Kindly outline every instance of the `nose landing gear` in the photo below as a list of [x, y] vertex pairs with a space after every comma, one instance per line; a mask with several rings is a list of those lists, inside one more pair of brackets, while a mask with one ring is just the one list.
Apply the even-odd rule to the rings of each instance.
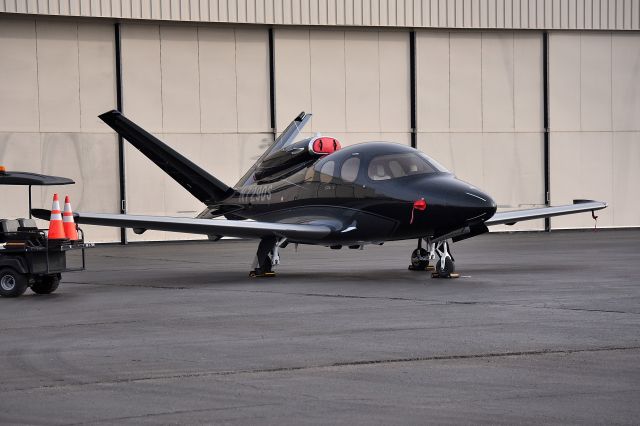
[[[454, 259], [450, 251], [450, 244], [445, 240], [434, 243], [427, 240], [425, 249], [423, 246], [423, 239], [418, 239], [418, 247], [412, 252], [411, 259], [411, 263], [408, 269], [414, 271], [432, 271], [432, 278], [458, 278], [460, 275], [455, 273], [455, 266]], [[437, 255], [438, 259], [434, 265], [430, 265], [430, 261], [435, 260]]]
[[440, 241], [436, 244], [435, 251], [439, 258], [438, 262], [436, 264], [436, 272], [432, 274], [432, 278], [458, 278], [460, 274], [455, 274], [455, 265], [454, 260], [450, 252], [449, 244], [446, 240], [444, 241]]
[[412, 252], [411, 257], [411, 262], [408, 269], [414, 271], [434, 271], [435, 267], [429, 264], [429, 261], [435, 259], [434, 243], [427, 242], [427, 249], [423, 248], [423, 240], [421, 237], [418, 241], [418, 245], [416, 249]]

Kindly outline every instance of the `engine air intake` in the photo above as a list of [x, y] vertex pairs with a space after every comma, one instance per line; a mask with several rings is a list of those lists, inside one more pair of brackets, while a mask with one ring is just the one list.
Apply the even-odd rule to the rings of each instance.
[[320, 137], [313, 140], [310, 145], [311, 147], [311, 151], [316, 154], [330, 154], [340, 149], [341, 149], [341, 145], [336, 139], [329, 137]]

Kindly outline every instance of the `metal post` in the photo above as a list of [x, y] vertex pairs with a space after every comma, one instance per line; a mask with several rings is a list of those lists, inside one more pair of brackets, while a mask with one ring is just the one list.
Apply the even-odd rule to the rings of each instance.
[[[115, 58], [116, 96], [117, 111], [123, 112], [122, 72], [121, 59], [121, 38], [120, 23], [114, 23], [115, 45]], [[119, 177], [120, 214], [127, 214], [126, 195], [126, 179], [124, 143], [122, 136], [118, 135], [118, 155]], [[120, 228], [120, 241], [123, 245], [128, 243], [126, 228]]]
[[410, 90], [410, 115], [411, 137], [411, 147], [417, 148], [417, 115], [416, 98], [417, 94], [416, 79], [416, 32], [412, 30], [409, 34], [409, 58]]
[[[548, 73], [549, 41], [549, 33], [545, 31], [543, 34], [542, 44], [543, 84], [543, 115], [544, 137], [544, 187], [545, 205], [550, 206], [550, 128], [549, 105], [549, 78]], [[551, 222], [550, 218], [545, 218], [545, 231], [548, 232], [551, 230]]]
[[33, 218], [32, 217], [32, 212], [31, 214], [32, 206], [32, 187], [30, 184], [28, 187], [28, 196], [29, 214], [29, 219]]

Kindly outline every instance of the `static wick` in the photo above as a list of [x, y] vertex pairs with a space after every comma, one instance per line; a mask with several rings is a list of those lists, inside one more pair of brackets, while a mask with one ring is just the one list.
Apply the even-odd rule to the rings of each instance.
[[593, 209], [591, 212], [592, 217], [594, 220], [594, 232], [596, 231], [597, 227], [597, 222], [598, 216], [595, 215], [595, 211]]

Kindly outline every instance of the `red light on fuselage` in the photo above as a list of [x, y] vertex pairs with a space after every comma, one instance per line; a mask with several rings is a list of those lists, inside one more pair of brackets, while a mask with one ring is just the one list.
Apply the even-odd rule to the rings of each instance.
[[423, 199], [421, 199], [414, 202], [413, 207], [416, 210], [424, 211], [426, 209], [427, 205], [426, 201]]
[[336, 139], [329, 137], [321, 137], [314, 140], [312, 146], [312, 151], [317, 154], [330, 154], [340, 149], [341, 149], [341, 145]]

